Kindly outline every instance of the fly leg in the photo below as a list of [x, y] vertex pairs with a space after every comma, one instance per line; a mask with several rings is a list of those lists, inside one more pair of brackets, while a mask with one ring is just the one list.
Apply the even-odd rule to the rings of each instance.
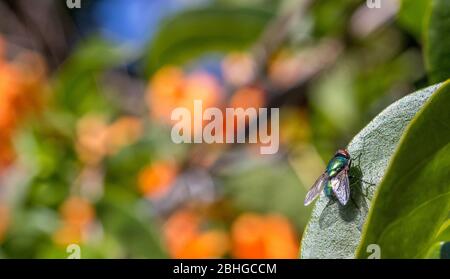
[[370, 186], [374, 186], [377, 184], [363, 180], [362, 178], [351, 175], [349, 175], [349, 179], [354, 179], [358, 180], [350, 185], [350, 186], [356, 184], [357, 182], [361, 182], [365, 184], [368, 184]]
[[[349, 186], [351, 186], [358, 183], [359, 182], [363, 182], [361, 183], [366, 184], [370, 186], [375, 186], [376, 184], [366, 181], [361, 178], [350, 175], [348, 176], [350, 177], [348, 178], [358, 180], [356, 181]], [[368, 198], [369, 192], [368, 194], [369, 188], [370, 187], [363, 187], [361, 184], [361, 190], [363, 190], [362, 193], [364, 197]]]
[[[349, 175], [349, 178], [354, 179], [357, 181], [353, 184], [355, 184], [358, 182], [368, 186], [365, 186], [361, 185], [362, 194], [367, 198], [368, 198], [369, 192], [368, 194], [369, 188], [369, 186], [375, 186], [376, 184], [364, 180], [360, 177], [355, 176], [353, 175]], [[361, 174], [362, 176], [361, 169], [361, 158], [364, 152], [365, 148], [365, 138], [363, 138], [363, 144], [362, 149], [357, 156], [356, 155], [355, 161], [357, 161], [357, 164], [356, 168], [358, 169], [359, 174]]]

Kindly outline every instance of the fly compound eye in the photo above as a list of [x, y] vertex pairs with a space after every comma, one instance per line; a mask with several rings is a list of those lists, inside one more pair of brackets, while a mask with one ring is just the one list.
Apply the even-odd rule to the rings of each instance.
[[350, 156], [347, 150], [345, 149], [340, 149], [336, 152], [335, 156], [339, 155], [344, 157], [348, 159], [350, 159]]
[[342, 150], [344, 151], [345, 155], [348, 159], [350, 159], [350, 155], [348, 151], [346, 149]]

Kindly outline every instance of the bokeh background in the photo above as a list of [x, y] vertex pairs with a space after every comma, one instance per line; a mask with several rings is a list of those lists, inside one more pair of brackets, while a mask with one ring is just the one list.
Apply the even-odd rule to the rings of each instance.
[[[66, 258], [68, 244], [79, 244], [82, 258], [297, 258], [301, 239], [311, 209], [303, 206], [304, 196], [337, 148], [344, 147], [365, 124], [390, 103], [426, 84], [422, 59], [421, 26], [426, 11], [418, 1], [382, 1], [380, 9], [370, 9], [364, 0], [282, 0], [80, 0], [81, 8], [68, 9], [65, 0], [1, 0], [0, 5], [0, 258]], [[274, 155], [259, 155], [259, 144], [174, 144], [171, 140], [171, 111], [179, 106], [191, 107], [194, 99], [202, 99], [204, 107], [280, 108], [280, 151]]]

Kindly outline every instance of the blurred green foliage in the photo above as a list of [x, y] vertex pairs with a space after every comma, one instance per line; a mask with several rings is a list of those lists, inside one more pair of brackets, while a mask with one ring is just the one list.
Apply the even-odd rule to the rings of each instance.
[[271, 11], [256, 7], [237, 7], [220, 5], [209, 7], [186, 11], [179, 14], [175, 17], [169, 19], [160, 26], [158, 33], [152, 41], [147, 52], [145, 67], [148, 74], [152, 73], [163, 65], [184, 63], [200, 56], [205, 53], [214, 51], [221, 52], [233, 50], [243, 50], [251, 46], [260, 36], [268, 22], [274, 15]]
[[[295, 257], [299, 242], [310, 218], [312, 208], [303, 206], [303, 199], [308, 189], [337, 148], [342, 148], [383, 109], [415, 90], [448, 78], [447, 16], [450, 9], [445, 1], [402, 1], [397, 8], [377, 13], [368, 8], [363, 0], [272, 1], [258, 0], [247, 1], [219, 0], [182, 10], [165, 17], [144, 49], [136, 50], [109, 40], [96, 33], [83, 34], [73, 46], [68, 42], [63, 59], [53, 66], [54, 57], [45, 52], [62, 47], [59, 40], [46, 42], [44, 49], [27, 49], [33, 42], [17, 48], [21, 41], [14, 41], [16, 31], [5, 32], [6, 24], [1, 24], [0, 34], [5, 43], [6, 55], [0, 58], [0, 93], [3, 98], [14, 83], [2, 78], [11, 76], [4, 66], [16, 65], [23, 80], [34, 67], [23, 67], [17, 53], [29, 51], [46, 62], [49, 72], [44, 80], [40, 80], [42, 105], [34, 113], [15, 121], [12, 134], [0, 134], [0, 160], [5, 146], [14, 150], [15, 159], [0, 172], [0, 258], [67, 258], [67, 243], [79, 243], [83, 258], [243, 257]], [[221, 108], [238, 103], [250, 106], [281, 107], [280, 127], [281, 149], [275, 157], [263, 157], [248, 145], [175, 145], [170, 138], [170, 124], [155, 116], [156, 109], [189, 101], [195, 96], [209, 97]], [[407, 150], [422, 149], [421, 137], [430, 133], [425, 126], [410, 144], [395, 151], [397, 142], [407, 124], [422, 103], [415, 100], [406, 115], [385, 114], [377, 127], [370, 123], [348, 147], [353, 157], [363, 152], [358, 175], [367, 180], [381, 181], [385, 192], [396, 191], [378, 203], [381, 224], [388, 224], [395, 216], [382, 208], [396, 208], [392, 212], [402, 212], [401, 196], [416, 194], [393, 186], [388, 177], [406, 173], [401, 167], [417, 161], [402, 159]], [[307, 230], [317, 230], [304, 238], [303, 250], [327, 248], [323, 255], [353, 257], [364, 218], [350, 221], [342, 219], [338, 208], [328, 208], [338, 225], [331, 232], [319, 227], [319, 208], [325, 205], [322, 198], [314, 210]], [[421, 193], [420, 180], [413, 177], [404, 183]], [[212, 55], [217, 58], [212, 70], [203, 61]], [[394, 159], [386, 179], [381, 178], [393, 153]], [[370, 145], [366, 146], [361, 137], [365, 131], [371, 135]], [[375, 14], [378, 24], [372, 25], [363, 19]], [[31, 99], [32, 88], [16, 88]], [[406, 248], [393, 256], [415, 256]], [[386, 139], [378, 133], [381, 126], [392, 135]], [[17, 101], [7, 102], [6, 102], [18, 116]], [[385, 242], [390, 245], [401, 237], [399, 233]], [[441, 125], [448, 115], [442, 115], [433, 125]], [[71, 31], [71, 18], [61, 23]], [[1, 106], [0, 123], [8, 116]], [[431, 181], [439, 186], [440, 172]], [[343, 228], [353, 230], [347, 234], [340, 232]], [[57, 9], [63, 16], [68, 16], [64, 9]], [[247, 92], [256, 92], [262, 101]], [[256, 243], [247, 243], [248, 239], [257, 239]], [[448, 99], [443, 100], [441, 106], [448, 105]], [[425, 54], [428, 76], [423, 62]]]
[[448, 35], [450, 31], [450, 25], [448, 21], [450, 13], [450, 4], [448, 1], [440, 0], [434, 0], [432, 3], [427, 27], [426, 40], [426, 55], [427, 67], [430, 79], [433, 82], [440, 82], [445, 80], [448, 78], [448, 74], [450, 70], [450, 44], [448, 39]]

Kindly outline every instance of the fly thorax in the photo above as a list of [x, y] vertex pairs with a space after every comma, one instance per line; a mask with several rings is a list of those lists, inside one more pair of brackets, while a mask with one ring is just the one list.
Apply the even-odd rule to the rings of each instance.
[[335, 176], [347, 166], [349, 162], [349, 159], [346, 158], [341, 156], [335, 156], [335, 157], [331, 159], [327, 166], [326, 170], [329, 177], [333, 177]]

